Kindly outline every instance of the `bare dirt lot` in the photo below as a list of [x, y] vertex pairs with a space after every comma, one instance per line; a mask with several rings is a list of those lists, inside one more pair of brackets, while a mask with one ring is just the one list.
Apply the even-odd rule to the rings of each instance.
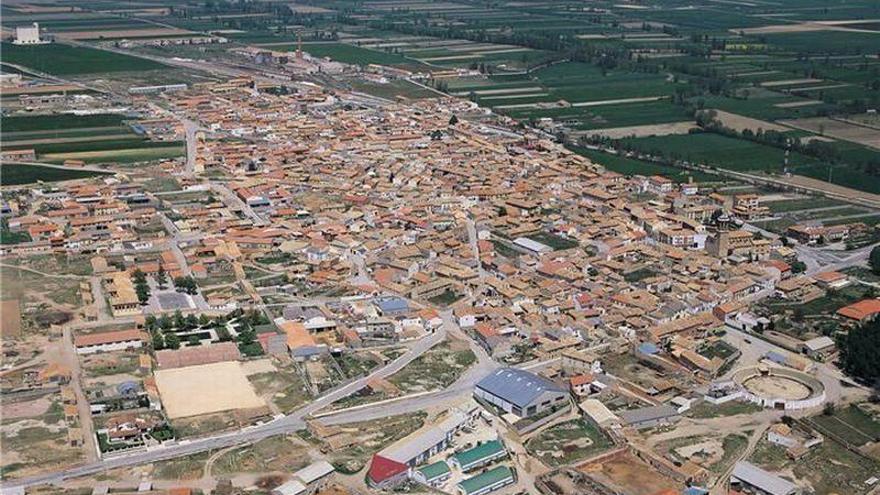
[[154, 376], [169, 418], [180, 418], [236, 409], [254, 408], [265, 406], [265, 402], [257, 396], [248, 380], [241, 364], [237, 362], [222, 362], [211, 364], [157, 371]]
[[715, 109], [716, 117], [724, 126], [739, 132], [748, 129], [754, 132], [761, 128], [765, 131], [772, 131], [787, 132], [789, 128], [769, 122]]
[[842, 121], [825, 117], [818, 117], [793, 120], [781, 121], [782, 124], [794, 128], [804, 130], [839, 139], [853, 142], [878, 149], [880, 149], [880, 132], [875, 128]]
[[613, 139], [619, 139], [629, 137], [637, 137], [662, 136], [680, 134], [687, 134], [693, 129], [697, 128], [696, 124], [692, 121], [678, 122], [611, 128], [592, 130], [584, 132], [583, 134], [603, 136]]
[[593, 464], [578, 469], [592, 476], [598, 480], [625, 493], [657, 493], [665, 489], [672, 490], [681, 489], [677, 484], [661, 475], [644, 463], [637, 459], [633, 455], [626, 453], [615, 457], [607, 461]]
[[191, 31], [173, 28], [152, 28], [148, 29], [105, 30], [73, 31], [60, 32], [56, 35], [60, 38], [72, 40], [99, 39], [132, 38], [146, 38], [168, 36], [177, 36], [191, 33]]

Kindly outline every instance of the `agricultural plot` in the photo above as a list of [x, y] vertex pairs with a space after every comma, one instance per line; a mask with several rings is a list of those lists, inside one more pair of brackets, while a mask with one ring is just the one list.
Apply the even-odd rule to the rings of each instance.
[[[784, 151], [779, 149], [757, 143], [710, 133], [696, 133], [696, 134], [630, 139], [623, 140], [625, 146], [653, 155], [688, 161], [692, 163], [701, 163], [711, 166], [741, 171], [757, 171], [778, 172], [782, 170], [784, 163]], [[792, 152], [789, 158], [789, 168], [795, 170], [803, 166], [812, 166], [820, 164], [818, 160]]]
[[104, 173], [96, 171], [25, 164], [15, 164], [8, 163], [0, 165], [0, 185], [5, 186], [13, 186], [36, 183], [37, 182], [59, 182], [63, 181], [81, 179], [104, 175]]
[[869, 412], [870, 404], [853, 404], [843, 408], [836, 408], [829, 414], [823, 414], [809, 418], [808, 421], [824, 433], [832, 435], [838, 439], [851, 445], [860, 447], [866, 444], [880, 440], [880, 422]]
[[[364, 48], [344, 43], [308, 43], [303, 46], [304, 51], [314, 57], [326, 57], [336, 61], [350, 64], [361, 65], [377, 64], [417, 71], [429, 69], [425, 65], [418, 61], [397, 53], [383, 51]], [[272, 47], [278, 51], [285, 48], [294, 49], [295, 45], [288, 46], [284, 45]]]
[[722, 177], [702, 172], [696, 172], [670, 166], [634, 159], [619, 155], [614, 155], [577, 147], [572, 147], [572, 149], [610, 170], [625, 175], [642, 175], [646, 176], [661, 175], [677, 182], [684, 183], [691, 181], [698, 182], [716, 182], [721, 181]]
[[859, 123], [845, 121], [838, 119], [823, 117], [813, 118], [779, 121], [785, 125], [796, 129], [805, 130], [820, 135], [852, 142], [858, 144], [880, 150], [880, 129]]
[[96, 49], [77, 46], [70, 46], [57, 43], [26, 46], [3, 42], [2, 49], [5, 63], [17, 65], [41, 72], [62, 76], [139, 71], [159, 70], [167, 68], [163, 64], [140, 58]]

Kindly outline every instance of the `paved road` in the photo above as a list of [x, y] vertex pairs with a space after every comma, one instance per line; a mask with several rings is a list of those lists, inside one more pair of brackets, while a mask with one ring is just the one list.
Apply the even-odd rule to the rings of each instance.
[[229, 207], [233, 209], [239, 209], [248, 217], [249, 217], [256, 226], [261, 226], [266, 225], [267, 222], [255, 212], [252, 208], [239, 198], [236, 194], [223, 184], [215, 183], [210, 183], [210, 189], [217, 193], [223, 198], [223, 202]]
[[837, 271], [850, 267], [864, 265], [867, 263], [871, 250], [880, 244], [880, 242], [851, 251], [836, 251], [821, 248], [799, 245], [794, 248], [798, 254], [799, 259], [807, 265], [806, 275], [810, 275], [824, 271]]

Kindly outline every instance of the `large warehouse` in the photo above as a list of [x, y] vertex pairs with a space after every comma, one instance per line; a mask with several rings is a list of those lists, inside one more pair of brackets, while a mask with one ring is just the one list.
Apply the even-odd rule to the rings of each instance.
[[523, 418], [530, 417], [546, 410], [567, 400], [568, 396], [566, 389], [545, 378], [530, 372], [513, 368], [503, 368], [496, 371], [479, 382], [476, 386], [474, 392], [475, 397], [498, 407], [507, 412]]

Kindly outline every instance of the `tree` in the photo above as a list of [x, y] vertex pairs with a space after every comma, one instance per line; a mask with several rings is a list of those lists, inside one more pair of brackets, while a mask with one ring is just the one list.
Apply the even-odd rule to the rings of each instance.
[[872, 270], [875, 275], [880, 275], [880, 246], [875, 246], [872, 250], [870, 254], [869, 260], [869, 264]]
[[874, 320], [873, 322], [853, 328], [848, 333], [839, 335], [837, 344], [840, 351], [840, 358], [841, 368], [849, 374], [860, 379], [870, 382], [876, 382], [880, 377], [880, 320]]
[[169, 332], [165, 337], [165, 344], [167, 348], [172, 349], [179, 349], [181, 344], [180, 339], [175, 332]]
[[157, 331], [152, 331], [152, 345], [154, 350], [160, 350], [165, 348], [166, 344], [165, 340], [161, 332]]
[[167, 275], [164, 267], [160, 264], [156, 279], [160, 289], [164, 289], [166, 285], [167, 281]]
[[800, 261], [795, 261], [797, 262], [792, 263], [791, 267], [792, 273], [797, 274], [805, 272], [807, 270], [807, 266], [804, 262]]
[[136, 294], [141, 304], [146, 304], [150, 297], [150, 291], [149, 286], [147, 283], [145, 274], [140, 269], [136, 269], [132, 274], [132, 280], [135, 287]]
[[456, 125], [458, 122], [459, 121], [456, 115], [452, 115], [450, 119], [449, 120], [449, 125], [452, 126]]
[[197, 285], [194, 279], [190, 276], [182, 276], [180, 277], [176, 277], [173, 282], [178, 292], [184, 292], [191, 295], [195, 295], [198, 290]]
[[174, 327], [179, 330], [185, 328], [186, 322], [181, 310], [177, 309], [173, 316]]
[[191, 346], [196, 346], [201, 345], [201, 341], [197, 335], [192, 335], [188, 337], [188, 345]]

